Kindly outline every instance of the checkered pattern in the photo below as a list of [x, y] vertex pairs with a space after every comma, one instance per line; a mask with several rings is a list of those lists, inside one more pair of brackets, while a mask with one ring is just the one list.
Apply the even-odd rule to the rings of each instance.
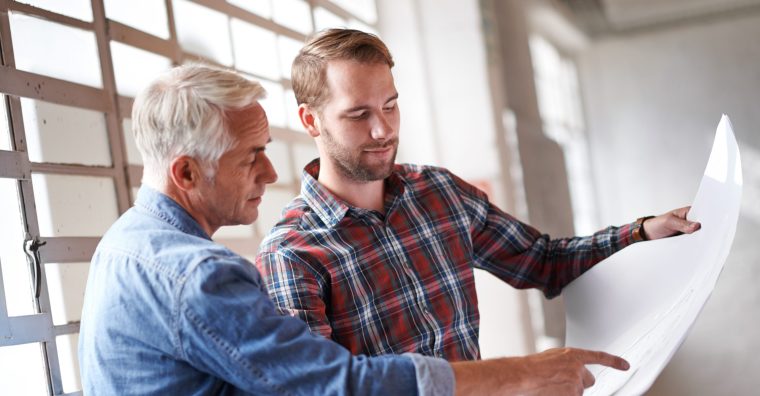
[[491, 205], [483, 193], [444, 169], [409, 165], [396, 165], [394, 173], [386, 180], [385, 214], [349, 206], [316, 182], [320, 162], [314, 161], [304, 169], [301, 194], [284, 209], [283, 217], [266, 238], [256, 260], [274, 302], [282, 311], [303, 318], [314, 332], [330, 337], [356, 354], [378, 355], [392, 353], [414, 352], [455, 361], [479, 359], [478, 331], [479, 315], [472, 268], [484, 269], [517, 288], [538, 288], [550, 297], [558, 295], [562, 288], [596, 263], [632, 242], [632, 224], [608, 228], [589, 237], [552, 239]]

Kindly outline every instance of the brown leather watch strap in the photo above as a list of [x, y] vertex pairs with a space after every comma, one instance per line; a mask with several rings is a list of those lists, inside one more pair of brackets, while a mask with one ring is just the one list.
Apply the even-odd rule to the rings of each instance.
[[634, 243], [635, 242], [645, 241], [649, 239], [648, 238], [643, 227], [643, 222], [655, 216], [645, 216], [637, 219], [634, 225], [634, 228], [632, 234]]

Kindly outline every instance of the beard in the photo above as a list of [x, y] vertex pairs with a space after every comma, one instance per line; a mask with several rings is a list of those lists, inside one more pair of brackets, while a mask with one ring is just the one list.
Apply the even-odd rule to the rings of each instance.
[[[368, 144], [361, 146], [354, 150], [348, 148], [339, 143], [326, 128], [321, 133], [323, 137], [324, 146], [329, 159], [343, 176], [355, 182], [367, 182], [386, 179], [392, 173], [398, 148], [398, 137], [381, 144]], [[378, 149], [391, 147], [392, 154], [388, 160], [378, 163], [373, 164], [363, 161], [362, 154], [363, 150], [370, 149]]]

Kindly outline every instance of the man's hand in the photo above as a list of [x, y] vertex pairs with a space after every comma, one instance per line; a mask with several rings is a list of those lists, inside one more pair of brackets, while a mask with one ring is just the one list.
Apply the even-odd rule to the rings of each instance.
[[688, 234], [692, 233], [700, 229], [701, 223], [685, 220], [691, 206], [686, 207], [679, 208], [658, 216], [650, 218], [643, 222], [642, 226], [647, 239], [652, 240], [678, 235], [683, 233]]
[[602, 352], [570, 348], [559, 348], [524, 357], [507, 358], [469, 362], [457, 362], [451, 364], [456, 380], [456, 395], [582, 395], [584, 389], [593, 385], [595, 380], [590, 371], [585, 366], [589, 364], [598, 364], [626, 371], [630, 366], [624, 359]]

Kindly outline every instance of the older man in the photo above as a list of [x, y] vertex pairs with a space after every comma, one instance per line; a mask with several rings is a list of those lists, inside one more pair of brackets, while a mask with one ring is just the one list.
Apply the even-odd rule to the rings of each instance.
[[[265, 94], [260, 85], [232, 72], [196, 65], [175, 68], [153, 82], [134, 102], [133, 119], [135, 137], [145, 165], [143, 184], [134, 205], [105, 234], [92, 260], [80, 332], [80, 361], [84, 393], [93, 395], [242, 394], [429, 394], [474, 393], [489, 394], [525, 390], [526, 383], [513, 375], [523, 366], [508, 359], [451, 365], [443, 360], [413, 354], [375, 358], [353, 355], [343, 347], [310, 332], [301, 320], [277, 314], [259, 275], [251, 263], [210, 239], [219, 226], [254, 222], [265, 187], [278, 178], [264, 150], [270, 139], [266, 115], [258, 102]], [[595, 352], [583, 352], [583, 357], [571, 356], [576, 370], [548, 390], [577, 389], [580, 383], [591, 383], [584, 364], [599, 363], [623, 369], [627, 364], [619, 358]], [[567, 350], [548, 353], [543, 358], [569, 359]]]

